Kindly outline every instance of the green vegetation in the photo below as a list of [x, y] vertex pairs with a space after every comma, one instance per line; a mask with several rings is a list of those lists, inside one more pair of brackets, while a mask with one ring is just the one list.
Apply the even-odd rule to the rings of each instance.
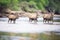
[[[0, 3], [1, 7], [2, 6], [4, 6], [13, 10], [18, 10], [22, 9], [22, 7], [26, 10], [30, 10], [31, 8], [34, 9], [39, 9], [44, 10], [44, 7], [48, 5], [48, 0], [1, 0]], [[5, 5], [3, 5], [3, 4], [4, 4]], [[22, 6], [22, 4], [23, 4], [23, 5]]]
[[0, 32], [0, 37], [1, 35], [10, 36], [15, 36], [26, 37], [30, 37], [34, 39], [38, 39], [39, 37], [39, 33], [19, 33], [7, 32]]
[[45, 33], [41, 33], [40, 36], [41, 40], [60, 40], [60, 35], [58, 34], [53, 33], [55, 32], [48, 32], [50, 33], [47, 32]]
[[50, 7], [56, 10], [60, 10], [60, 0], [49, 0], [49, 3]]
[[7, 32], [0, 32], [0, 35], [4, 35], [11, 36], [15, 36], [26, 37], [30, 37], [34, 39], [45, 40], [60, 40], [60, 35], [55, 33], [56, 32], [49, 32], [37, 33], [19, 33]]
[[48, 8], [49, 9], [54, 10], [59, 13], [60, 13], [60, 0], [0, 0], [0, 10], [2, 10], [1, 7], [4, 8], [10, 8], [12, 10], [20, 10], [27, 11], [40, 10], [45, 10], [47, 6]]

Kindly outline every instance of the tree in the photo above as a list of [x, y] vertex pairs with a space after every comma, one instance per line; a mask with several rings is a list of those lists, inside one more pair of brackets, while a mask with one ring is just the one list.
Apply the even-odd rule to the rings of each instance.
[[55, 10], [55, 12], [60, 13], [60, 0], [49, 0], [49, 5], [48, 6], [49, 8], [47, 9]]
[[7, 8], [10, 2], [10, 0], [0, 0], [0, 12], [1, 12], [6, 8]]
[[17, 0], [11, 0], [10, 4], [10, 8], [13, 10], [19, 10], [19, 6], [18, 5], [19, 1]]

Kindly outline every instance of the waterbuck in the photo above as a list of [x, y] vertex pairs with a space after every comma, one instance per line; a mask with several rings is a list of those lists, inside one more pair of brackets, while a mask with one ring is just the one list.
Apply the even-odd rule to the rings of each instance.
[[36, 13], [25, 13], [24, 15], [29, 18], [29, 21], [32, 22], [32, 21], [37, 22], [38, 14]]
[[49, 24], [49, 21], [52, 21], [53, 24], [53, 19], [54, 13], [52, 12], [45, 12], [43, 15], [43, 22], [46, 22], [44, 23], [48, 22]]
[[19, 15], [18, 14], [14, 12], [15, 13], [11, 12], [8, 16], [8, 23], [13, 21], [14, 24], [16, 20], [17, 18], [18, 20]]

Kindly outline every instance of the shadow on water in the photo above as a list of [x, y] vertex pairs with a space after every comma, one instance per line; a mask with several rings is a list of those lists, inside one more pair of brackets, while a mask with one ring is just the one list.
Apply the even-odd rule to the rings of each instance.
[[60, 22], [55, 22], [51, 23], [45, 23], [43, 24], [52, 25], [60, 25]]
[[60, 25], [60, 24], [52, 24], [55, 25]]
[[32, 24], [36, 24], [35, 25], [39, 23], [33, 21], [28, 23]]
[[4, 21], [3, 22], [8, 20], [8, 18], [0, 18], [0, 21]]
[[5, 20], [4, 20], [0, 19], [0, 21], [7, 21]]
[[29, 23], [32, 24], [37, 25], [39, 23]]

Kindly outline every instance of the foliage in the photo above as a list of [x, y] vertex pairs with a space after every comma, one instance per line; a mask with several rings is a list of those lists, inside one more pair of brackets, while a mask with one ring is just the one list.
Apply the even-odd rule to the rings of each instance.
[[[21, 9], [22, 6], [23, 8], [24, 4], [27, 11], [28, 10], [31, 8], [36, 9], [44, 9], [44, 6], [48, 5], [47, 4], [47, 0], [1, 0], [0, 3], [0, 4], [3, 3], [5, 7], [6, 5], [7, 7], [12, 9], [13, 10], [17, 10]], [[22, 5], [23, 3], [23, 7]], [[27, 5], [27, 6], [26, 7], [26, 5]]]
[[2, 7], [4, 8], [10, 8], [16, 10], [18, 9], [18, 0], [0, 0], [0, 7], [4, 6]]
[[21, 10], [26, 11], [39, 10], [45, 10], [46, 7], [48, 7], [48, 9], [55, 10], [55, 11], [60, 13], [60, 0], [0, 0], [0, 10], [2, 6], [2, 8], [10, 8], [12, 10]]
[[60, 13], [60, 0], [49, 0], [49, 6], [48, 4], [49, 9], [54, 10], [56, 11], [54, 12]]
[[58, 34], [53, 33], [55, 32], [48, 32], [50, 33], [47, 32], [45, 33], [41, 33], [40, 36], [41, 40], [60, 40], [60, 35]]

